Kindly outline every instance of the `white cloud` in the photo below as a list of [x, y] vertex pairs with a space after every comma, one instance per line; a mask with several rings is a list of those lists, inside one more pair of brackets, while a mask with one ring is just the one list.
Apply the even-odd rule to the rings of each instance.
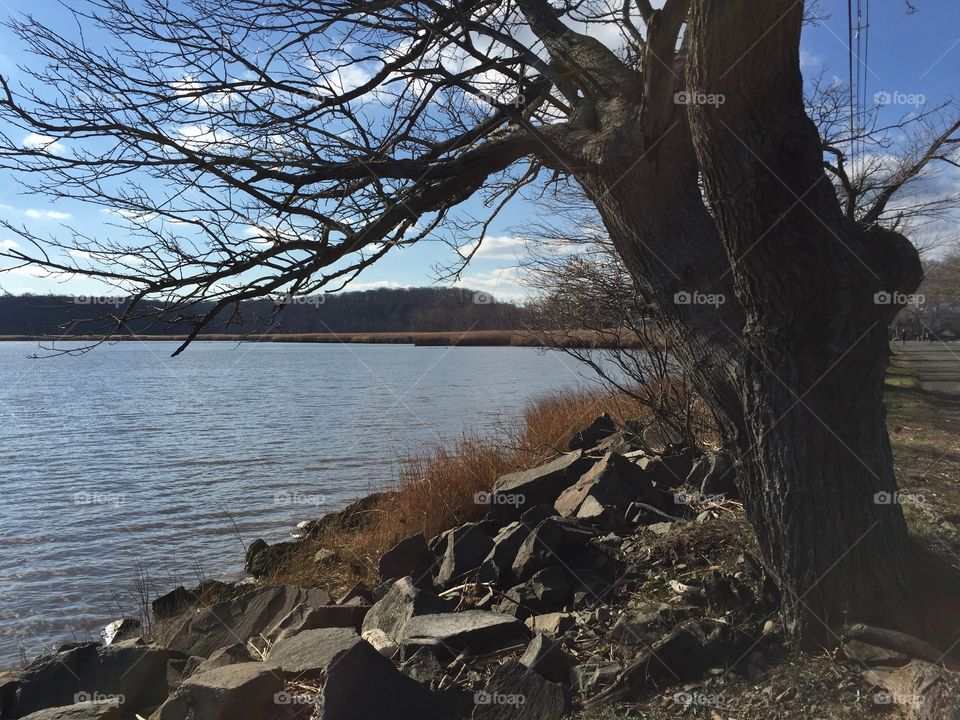
[[[527, 255], [526, 238], [514, 236], [487, 236], [482, 241], [473, 258], [478, 259], [503, 260], [517, 260]], [[466, 256], [478, 245], [476, 241], [460, 248], [460, 252]]]
[[378, 281], [356, 282], [352, 282], [346, 286], [345, 291], [360, 291], [378, 289], [397, 289], [413, 287], [409, 284], [386, 280], [376, 280]]
[[487, 272], [480, 272], [461, 276], [460, 280], [454, 284], [458, 287], [486, 291], [499, 300], [523, 300], [528, 298], [531, 292], [525, 281], [526, 271], [522, 268], [514, 267], [500, 268]]
[[35, 219], [66, 220], [72, 218], [71, 214], [63, 212], [50, 210], [46, 210], [26, 209], [25, 214], [28, 218]]
[[20, 246], [15, 241], [8, 239], [0, 240], [0, 249], [10, 250], [12, 249], [16, 249]]
[[23, 147], [30, 149], [37, 149], [54, 154], [61, 154], [66, 151], [66, 147], [54, 137], [31, 133], [26, 136], [22, 142]]

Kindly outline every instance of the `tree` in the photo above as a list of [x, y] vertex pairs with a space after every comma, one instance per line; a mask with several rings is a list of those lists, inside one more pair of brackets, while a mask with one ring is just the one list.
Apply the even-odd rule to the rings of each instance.
[[[669, 0], [658, 10], [647, 0], [616, 6], [591, 1], [555, 7], [547, 0], [490, 0], [390, 2], [340, 0], [188, 0], [174, 7], [158, 1], [93, 0], [79, 19], [115, 35], [117, 48], [98, 51], [27, 18], [11, 24], [48, 66], [34, 72], [34, 88], [2, 86], [1, 116], [32, 138], [28, 148], [8, 133], [0, 151], [4, 166], [35, 178], [38, 191], [100, 203], [138, 230], [141, 242], [42, 239], [20, 229], [35, 251], [8, 250], [5, 257], [58, 272], [79, 273], [127, 288], [134, 296], [119, 322], [134, 316], [142, 299], [162, 297], [173, 310], [199, 298], [212, 298], [214, 313], [238, 301], [276, 292], [307, 293], [346, 282], [371, 263], [442, 228], [467, 198], [483, 193], [493, 215], [522, 188], [548, 176], [573, 178], [594, 204], [613, 243], [698, 392], [707, 400], [738, 463], [738, 482], [765, 561], [781, 591], [787, 630], [797, 641], [830, 642], [834, 627], [850, 619], [903, 627], [911, 599], [906, 526], [899, 506], [874, 501], [896, 488], [881, 399], [887, 327], [899, 307], [873, 301], [877, 293], [909, 294], [921, 280], [916, 251], [903, 235], [846, 215], [823, 168], [820, 137], [805, 110], [798, 52], [804, 5], [796, 0]], [[597, 24], [618, 29], [624, 48], [616, 53], [589, 33]], [[475, 220], [480, 235], [489, 217]]]

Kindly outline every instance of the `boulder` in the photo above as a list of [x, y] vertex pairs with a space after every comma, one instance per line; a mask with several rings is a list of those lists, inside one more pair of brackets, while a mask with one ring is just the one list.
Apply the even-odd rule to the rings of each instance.
[[167, 644], [169, 648], [186, 654], [207, 657], [220, 648], [257, 638], [279, 623], [297, 606], [303, 604], [312, 607], [328, 605], [331, 599], [329, 593], [319, 588], [305, 589], [294, 586], [275, 586], [255, 589], [239, 597], [219, 603], [189, 616], [183, 621]]
[[554, 517], [558, 515], [553, 503], [548, 504], [541, 504], [530, 507], [524, 511], [520, 517], [520, 522], [531, 531], [534, 528], [541, 522], [549, 517]]
[[281, 568], [300, 546], [298, 542], [290, 541], [268, 545], [263, 539], [255, 539], [245, 553], [245, 571], [258, 578], [269, 574]]
[[524, 623], [509, 615], [483, 610], [468, 610], [463, 612], [413, 616], [409, 623], [402, 644], [405, 648], [406, 654], [410, 656], [421, 647], [432, 649], [437, 655], [442, 656], [468, 649], [480, 652], [498, 649], [528, 637], [529, 633]]
[[542, 633], [554, 636], [561, 635], [576, 625], [573, 617], [570, 613], [562, 612], [552, 612], [532, 616], [526, 619], [525, 624], [533, 631], [537, 633]]
[[562, 605], [570, 595], [571, 589], [570, 582], [566, 570], [558, 565], [553, 565], [537, 572], [527, 581], [532, 593], [543, 606], [553, 606]]
[[561, 516], [568, 517], [577, 513], [588, 498], [593, 498], [595, 505], [602, 508], [607, 506], [626, 509], [631, 502], [642, 502], [665, 509], [664, 496], [654, 488], [650, 478], [638, 466], [617, 453], [612, 452], [607, 454], [588, 471], [574, 484], [565, 490], [555, 502], [554, 507]]
[[534, 671], [551, 681], [566, 684], [570, 682], [570, 671], [577, 665], [577, 661], [562, 648], [559, 644], [543, 634], [538, 634], [531, 641], [518, 662]]
[[381, 556], [379, 563], [379, 573], [381, 581], [393, 580], [409, 576], [413, 578], [415, 584], [420, 585], [423, 579], [429, 580], [434, 563], [434, 558], [422, 533], [403, 539]]
[[636, 464], [642, 470], [646, 478], [657, 488], [661, 490], [673, 490], [684, 485], [692, 469], [692, 460], [686, 453], [667, 456], [648, 458], [641, 458]]
[[83, 701], [64, 706], [48, 708], [25, 716], [22, 720], [123, 720], [122, 705], [116, 700], [102, 700], [100, 701]]
[[450, 612], [455, 608], [453, 603], [442, 599], [430, 592], [416, 588], [410, 578], [403, 578], [394, 583], [384, 597], [373, 605], [365, 617], [361, 627], [364, 638], [374, 631], [379, 631], [390, 641], [399, 646], [406, 635], [408, 626], [412, 618], [422, 615]]
[[207, 659], [200, 662], [188, 675], [196, 675], [200, 674], [229, 665], [253, 662], [254, 659], [250, 652], [249, 648], [243, 643], [236, 643], [236, 644], [222, 648], [216, 651]]
[[294, 636], [283, 639], [274, 644], [268, 653], [265, 663], [289, 680], [311, 681], [324, 677], [328, 667], [337, 655], [361, 643], [366, 644], [352, 628], [321, 628], [323, 629], [306, 630]]
[[606, 413], [604, 413], [591, 422], [587, 427], [575, 434], [568, 445], [568, 449], [572, 451], [579, 450], [588, 450], [594, 448], [604, 440], [613, 435], [617, 432], [617, 426], [614, 420]]
[[522, 520], [513, 522], [504, 527], [493, 539], [493, 547], [483, 561], [478, 572], [477, 578], [478, 582], [492, 582], [502, 586], [509, 586], [515, 584], [515, 578], [512, 572], [512, 565], [521, 545], [530, 532], [530, 528]]
[[199, 604], [208, 604], [235, 596], [242, 593], [236, 585], [215, 580], [205, 580], [192, 590], [187, 590], [182, 585], [151, 602], [154, 619], [164, 619], [174, 617]]
[[133, 639], [140, 636], [142, 631], [142, 626], [139, 620], [130, 618], [124, 618], [110, 623], [101, 630], [100, 635], [104, 645], [110, 645], [113, 643]]
[[103, 646], [98, 643], [85, 643], [68, 646], [55, 653], [38, 657], [22, 672], [16, 694], [10, 707], [4, 704], [4, 717], [18, 718], [43, 709], [72, 705], [77, 698], [92, 699], [123, 696], [123, 715], [130, 715], [161, 704], [169, 692], [167, 671], [168, 661], [181, 656], [167, 649], [147, 645], [125, 644]]
[[703, 456], [696, 461], [686, 481], [688, 485], [698, 490], [702, 496], [709, 497], [725, 496], [734, 500], [739, 497], [736, 481], [736, 474], [733, 462], [729, 455], [722, 453], [712, 453]]
[[494, 485], [491, 498], [491, 505], [494, 513], [500, 520], [512, 520], [518, 518], [528, 509], [541, 504], [553, 505], [564, 490], [578, 480], [593, 464], [592, 460], [583, 456], [582, 451], [578, 451], [562, 454], [550, 462], [531, 469], [501, 476]]
[[296, 635], [305, 630], [324, 628], [352, 628], [359, 632], [363, 620], [370, 607], [363, 605], [325, 605], [317, 607], [312, 607], [306, 604], [301, 604], [295, 608], [276, 625], [265, 634], [266, 638], [272, 642]]
[[538, 571], [556, 564], [562, 564], [575, 574], [578, 569], [591, 569], [602, 567], [608, 559], [606, 555], [588, 542], [594, 535], [592, 531], [571, 520], [552, 517], [541, 522], [527, 537], [522, 544], [512, 565], [512, 572], [521, 583], [532, 577]]
[[435, 584], [438, 588], [446, 589], [464, 581], [469, 573], [477, 570], [494, 547], [494, 541], [479, 523], [467, 523], [442, 534], [442, 539], [437, 545], [437, 553], [440, 559]]
[[416, 651], [400, 668], [403, 673], [425, 686], [432, 686], [443, 673], [443, 669], [433, 651], [424, 647]]
[[496, 669], [489, 679], [483, 691], [475, 694], [475, 707], [471, 720], [561, 720], [569, 705], [568, 693], [563, 686], [549, 681], [537, 673], [516, 661], [508, 661]]
[[336, 604], [340, 605], [349, 604], [372, 605], [374, 601], [373, 590], [365, 583], [361, 581], [356, 584], [336, 601]]
[[337, 652], [328, 664], [319, 704], [322, 709], [320, 717], [324, 720], [446, 720], [458, 716], [452, 712], [445, 697], [431, 692], [404, 674], [366, 642], [360, 641]]
[[363, 527], [368, 524], [374, 510], [379, 505], [395, 497], [397, 493], [392, 491], [372, 493], [349, 504], [341, 510], [328, 513], [316, 520], [303, 521], [297, 525], [298, 537], [308, 537], [317, 538], [327, 529], [333, 527], [346, 530], [353, 530]]
[[163, 705], [151, 716], [151, 720], [262, 720], [273, 717], [277, 710], [276, 698], [283, 688], [282, 676], [262, 663], [253, 662], [228, 665], [195, 675], [184, 681]]

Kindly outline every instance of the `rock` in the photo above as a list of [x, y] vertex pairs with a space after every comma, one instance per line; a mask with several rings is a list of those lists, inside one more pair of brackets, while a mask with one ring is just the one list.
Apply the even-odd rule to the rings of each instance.
[[352, 628], [359, 633], [364, 617], [371, 607], [362, 605], [326, 605], [317, 607], [301, 604], [295, 608], [276, 625], [269, 630], [264, 636], [272, 642], [296, 635], [305, 630], [324, 628]]
[[659, 603], [645, 603], [635, 608], [631, 608], [623, 612], [614, 624], [610, 632], [610, 638], [617, 642], [630, 645], [641, 644], [650, 644], [660, 637], [663, 629], [695, 615], [698, 610], [694, 606]]
[[477, 578], [478, 582], [493, 582], [501, 586], [511, 586], [516, 582], [512, 572], [512, 564], [520, 547], [530, 532], [530, 528], [522, 520], [513, 522], [504, 527], [493, 539], [493, 547], [483, 561], [478, 572]]
[[297, 527], [299, 536], [317, 538], [330, 528], [337, 528], [345, 530], [354, 530], [367, 525], [374, 509], [378, 506], [397, 496], [396, 492], [390, 491], [370, 494], [351, 503], [341, 510], [328, 513], [319, 519], [299, 523]]
[[768, 637], [772, 636], [775, 637], [783, 635], [783, 625], [779, 622], [771, 619], [764, 622], [762, 629], [762, 635]]
[[688, 485], [698, 490], [703, 497], [714, 498], [722, 495], [731, 498], [739, 497], [735, 481], [735, 469], [731, 459], [726, 453], [710, 453], [699, 458], [694, 464], [686, 480]]
[[443, 670], [434, 653], [429, 648], [420, 648], [400, 668], [403, 673], [425, 686], [432, 686], [442, 674]]
[[98, 643], [84, 643], [69, 646], [58, 652], [38, 657], [22, 672], [15, 697], [9, 707], [4, 700], [3, 717], [20, 717], [44, 709], [72, 705], [77, 697], [94, 699], [124, 696], [123, 712], [125, 716], [144, 711], [163, 702], [169, 692], [167, 670], [169, 661], [180, 656], [166, 649], [148, 645], [120, 644], [103, 646]]
[[366, 644], [352, 628], [324, 628], [303, 631], [297, 635], [280, 640], [272, 646], [267, 656], [265, 663], [289, 680], [309, 681], [322, 678], [333, 659], [340, 653], [362, 643]]
[[533, 631], [537, 633], [543, 633], [555, 636], [561, 635], [574, 626], [575, 622], [573, 617], [570, 613], [560, 612], [553, 612], [551, 613], [541, 614], [532, 616], [526, 619], [525, 624]]
[[369, 643], [378, 653], [387, 658], [394, 658], [399, 653], [400, 645], [383, 631], [378, 628], [373, 628], [362, 632], [361, 636], [363, 640]]
[[379, 565], [379, 573], [381, 581], [396, 579], [408, 576], [412, 577], [415, 584], [420, 585], [423, 579], [429, 580], [434, 563], [434, 558], [422, 533], [403, 539], [380, 557]]
[[140, 636], [142, 630], [142, 626], [139, 620], [130, 618], [124, 618], [110, 623], [101, 630], [100, 635], [104, 645], [110, 645], [113, 643], [132, 639]]
[[298, 542], [292, 541], [277, 543], [269, 546], [263, 539], [257, 539], [252, 542], [245, 554], [245, 571], [258, 578], [269, 574], [281, 568], [294, 553], [299, 546]]
[[583, 457], [582, 451], [577, 451], [564, 454], [545, 464], [531, 469], [502, 476], [495, 483], [491, 496], [491, 505], [494, 513], [500, 520], [511, 520], [521, 516], [527, 510], [539, 504], [553, 505], [564, 490], [577, 481], [580, 477], [594, 463], [591, 459]]
[[21, 720], [123, 720], [122, 705], [116, 700], [104, 700], [102, 701], [83, 701], [64, 706], [47, 708], [26, 716]]
[[275, 626], [297, 606], [303, 604], [314, 608], [330, 604], [330, 594], [319, 588], [305, 589], [294, 586], [275, 586], [255, 589], [239, 597], [216, 604], [186, 618], [176, 631], [167, 644], [169, 648], [191, 655], [207, 657], [220, 648], [257, 638]]
[[321, 698], [322, 720], [448, 720], [457, 715], [451, 712], [446, 698], [423, 687], [419, 683], [403, 674], [366, 642], [361, 640], [352, 646], [337, 653], [327, 667]]
[[163, 705], [151, 716], [151, 720], [258, 720], [269, 717], [268, 710], [276, 710], [276, 697], [283, 687], [281, 675], [262, 663], [239, 663], [218, 668], [191, 677], [184, 681]]
[[253, 662], [254, 660], [247, 646], [243, 643], [236, 643], [236, 644], [222, 648], [216, 651], [207, 659], [198, 664], [194, 670], [188, 675], [195, 675], [200, 674], [229, 665], [236, 664]]
[[483, 691], [475, 695], [475, 707], [471, 720], [560, 720], [569, 706], [569, 699], [565, 687], [550, 681], [516, 661], [508, 661], [496, 669], [489, 679]]
[[912, 659], [904, 653], [870, 644], [854, 639], [847, 639], [843, 646], [844, 655], [849, 659], [862, 663], [868, 666], [900, 666], [905, 665]]
[[663, 536], [668, 534], [674, 529], [674, 522], [658, 522], [647, 525], [647, 529], [657, 535]]
[[637, 464], [643, 471], [646, 478], [657, 488], [663, 490], [673, 490], [684, 485], [686, 480], [692, 469], [692, 462], [689, 456], [685, 454], [650, 458], [642, 458]]
[[588, 450], [594, 448], [601, 442], [617, 432], [617, 426], [614, 420], [606, 413], [604, 413], [591, 422], [590, 425], [575, 434], [568, 445], [568, 449], [572, 451], [579, 450]]
[[561, 563], [575, 573], [579, 569], [593, 568], [603, 565], [606, 555], [588, 543], [593, 536], [592, 532], [573, 521], [560, 518], [547, 518], [538, 525], [523, 542], [512, 565], [512, 570], [515, 577], [522, 582], [530, 578], [538, 571], [550, 566]]
[[410, 578], [402, 578], [394, 583], [384, 597], [375, 604], [366, 615], [361, 627], [364, 638], [373, 630], [380, 630], [389, 641], [399, 646], [405, 638], [410, 621], [414, 616], [450, 612], [455, 608], [453, 603], [442, 599], [430, 592], [416, 588]]
[[373, 591], [367, 584], [361, 581], [356, 584], [335, 602], [340, 605], [357, 602], [357, 604], [366, 605], [372, 605], [374, 602]]
[[545, 606], [551, 606], [562, 605], [570, 595], [571, 587], [566, 571], [558, 564], [539, 571], [532, 576], [527, 582], [534, 596]]
[[524, 623], [509, 615], [483, 610], [468, 610], [463, 612], [414, 616], [410, 621], [402, 643], [410, 656], [421, 647], [432, 649], [437, 655], [442, 656], [468, 649], [483, 653], [528, 638], [528, 631]]
[[612, 452], [607, 454], [579, 479], [559, 496], [554, 505], [558, 513], [565, 517], [576, 515], [581, 506], [588, 497], [592, 497], [600, 507], [614, 507], [626, 509], [631, 502], [644, 502], [660, 508], [666, 508], [662, 493], [655, 490], [650, 479], [638, 466], [617, 453]]
[[182, 586], [154, 600], [152, 604], [153, 617], [157, 619], [165, 619], [178, 616], [192, 607], [202, 603], [219, 601], [237, 594], [237, 586], [215, 580], [204, 580], [196, 589], [188, 590]]
[[573, 690], [578, 693], [584, 695], [591, 693], [599, 688], [608, 686], [616, 680], [622, 668], [620, 664], [608, 661], [582, 663], [571, 670], [570, 677], [570, 682]]
[[338, 552], [330, 548], [322, 548], [315, 553], [313, 560], [316, 565], [326, 565], [335, 563], [340, 560], [340, 556]]
[[526, 649], [519, 662], [551, 681], [566, 684], [570, 682], [570, 671], [577, 665], [577, 661], [571, 656], [558, 644], [543, 634], [535, 635]]
[[435, 583], [437, 587], [445, 589], [463, 582], [468, 574], [478, 569], [494, 546], [494, 541], [478, 523], [466, 523], [443, 534], [443, 539], [438, 545], [438, 555], [441, 557]]

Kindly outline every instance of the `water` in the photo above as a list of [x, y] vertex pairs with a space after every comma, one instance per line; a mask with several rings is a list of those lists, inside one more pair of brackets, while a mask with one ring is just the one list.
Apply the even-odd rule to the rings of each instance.
[[371, 345], [197, 343], [180, 358], [169, 358], [175, 344], [122, 342], [78, 357], [28, 358], [39, 350], [34, 343], [0, 343], [0, 668], [16, 664], [22, 648], [30, 657], [52, 644], [95, 636], [105, 622], [136, 611], [135, 579], [143, 568], [156, 592], [197, 582], [197, 568], [206, 577], [236, 577], [242, 570], [242, 541], [286, 539], [296, 522], [321, 515], [375, 489], [394, 477], [396, 458], [427, 443], [473, 431], [492, 432], [496, 422], [517, 417], [532, 398], [551, 391], [589, 384], [587, 370], [562, 353], [525, 348], [456, 348]]

